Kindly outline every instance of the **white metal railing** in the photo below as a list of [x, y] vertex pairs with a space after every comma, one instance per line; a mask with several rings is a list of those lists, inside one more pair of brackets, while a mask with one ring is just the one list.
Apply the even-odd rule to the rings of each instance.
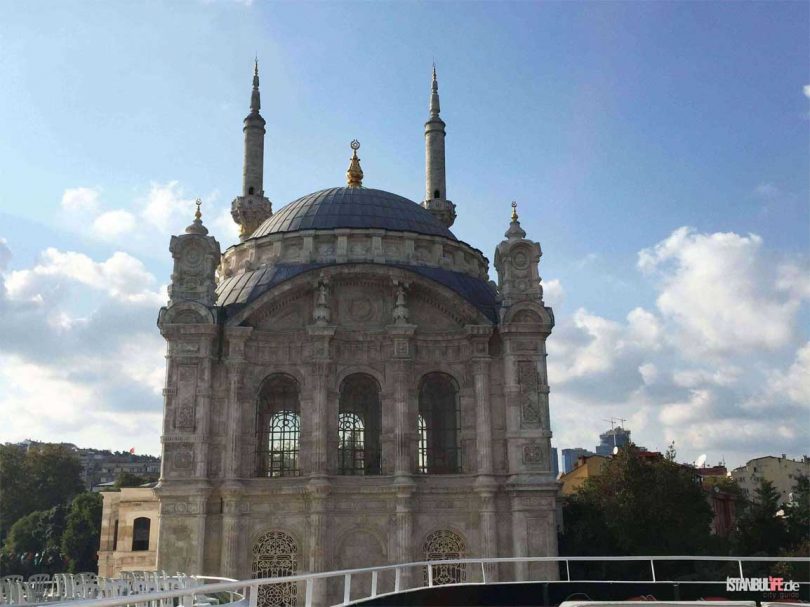
[[35, 574], [29, 577], [27, 581], [21, 575], [11, 575], [0, 578], [0, 604], [33, 606], [58, 603], [70, 601], [70, 605], [76, 605], [76, 600], [113, 598], [123, 596], [130, 596], [179, 589], [201, 588], [205, 583], [220, 582], [236, 582], [230, 578], [199, 576], [188, 576], [182, 573], [171, 577], [164, 571], [127, 571], [122, 573], [120, 578], [104, 578], [90, 572], [75, 574], [66, 573], [46, 574]]
[[[665, 583], [674, 584], [725, 584], [725, 579], [695, 580], [661, 579], [656, 570], [656, 563], [673, 562], [698, 562], [735, 563], [740, 577], [745, 577], [744, 563], [802, 563], [810, 565], [810, 558], [802, 557], [665, 556], [577, 557], [552, 557], [472, 558], [414, 562], [356, 569], [309, 573], [280, 577], [209, 583], [201, 586], [90, 600], [77, 599], [66, 603], [50, 604], [71, 607], [203, 607], [212, 604], [210, 596], [221, 593], [230, 593], [232, 606], [257, 607], [260, 586], [275, 584], [294, 584], [304, 589], [303, 602], [306, 607], [324, 601], [327, 595], [325, 581], [331, 579], [343, 579], [342, 601], [335, 604], [346, 605], [360, 601], [439, 585], [435, 579], [434, 569], [455, 565], [463, 572], [462, 581], [444, 585], [471, 585], [488, 583], [488, 571], [493, 573], [499, 564], [498, 573], [509, 578], [508, 564], [514, 565], [511, 579], [498, 579], [497, 584], [537, 582], [557, 583], [609, 581], [615, 584]], [[647, 579], [627, 579], [601, 580], [590, 578], [572, 578], [570, 564], [579, 562], [594, 563], [627, 562], [649, 562], [651, 576]], [[370, 592], [352, 598], [353, 578], [370, 574]], [[557, 565], [551, 575], [533, 579], [529, 576], [529, 565]], [[391, 590], [381, 592], [379, 582], [382, 575], [393, 571], [394, 578]], [[556, 572], [564, 564], [566, 579], [557, 579]], [[421, 574], [406, 584], [407, 574], [415, 570]], [[798, 580], [803, 586], [810, 583]]]

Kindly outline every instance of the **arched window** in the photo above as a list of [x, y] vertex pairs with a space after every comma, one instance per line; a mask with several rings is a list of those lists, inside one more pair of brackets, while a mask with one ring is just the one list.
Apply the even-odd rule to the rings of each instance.
[[[423, 547], [427, 561], [465, 559], [466, 546], [462, 537], [450, 530], [439, 530], [428, 535]], [[466, 582], [466, 568], [464, 564], [448, 564], [446, 565], [432, 565], [432, 579], [434, 585], [438, 585], [462, 583]], [[425, 579], [427, 584], [427, 571], [425, 567]]]
[[434, 198], [436, 199], [440, 198], [440, 192], [438, 189], [434, 191]]
[[257, 429], [258, 433], [257, 448], [258, 475], [274, 477], [299, 475], [300, 414], [299, 391], [297, 382], [291, 377], [284, 375], [275, 375], [265, 381], [260, 392]]
[[344, 379], [341, 385], [340, 394], [338, 424], [338, 474], [363, 475], [380, 474], [380, 438], [381, 410], [379, 394], [380, 388], [376, 380], [366, 374], [353, 374]]
[[[253, 578], [285, 577], [295, 575], [297, 571], [297, 545], [294, 539], [287, 533], [280, 531], [269, 531], [259, 537], [253, 547], [253, 561], [252, 570]], [[257, 605], [261, 607], [291, 607], [297, 604], [297, 590], [295, 582], [289, 583], [269, 584], [260, 586], [258, 590]]]
[[254, 187], [250, 186], [248, 192], [249, 195], [253, 195], [254, 193]]
[[432, 373], [424, 376], [419, 389], [419, 472], [431, 474], [449, 474], [461, 472], [460, 423], [458, 388], [454, 378], [442, 373]]
[[149, 546], [151, 521], [149, 518], [143, 517], [139, 517], [134, 520], [133, 527], [132, 551], [149, 551]]

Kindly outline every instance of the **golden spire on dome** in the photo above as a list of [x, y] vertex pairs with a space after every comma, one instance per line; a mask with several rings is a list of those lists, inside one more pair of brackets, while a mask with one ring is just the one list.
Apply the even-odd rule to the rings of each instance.
[[195, 219], [200, 220], [201, 218], [201, 206], [202, 202], [200, 198], [197, 198], [195, 202], [196, 207], [195, 218]]
[[512, 201], [511, 206], [512, 206], [512, 210], [511, 221], [515, 223], [518, 219], [517, 209], [517, 205], [516, 201]]
[[350, 145], [353, 151], [349, 168], [346, 173], [348, 187], [353, 188], [357, 188], [362, 187], [363, 172], [357, 154], [360, 144], [358, 140], [354, 139]]

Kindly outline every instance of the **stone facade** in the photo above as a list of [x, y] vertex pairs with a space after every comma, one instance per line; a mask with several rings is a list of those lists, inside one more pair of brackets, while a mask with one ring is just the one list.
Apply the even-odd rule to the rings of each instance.
[[[219, 246], [198, 220], [170, 244], [174, 262], [169, 303], [160, 311], [158, 325], [168, 344], [161, 481], [155, 491], [159, 501], [158, 569], [241, 578], [466, 556], [556, 556], [556, 482], [551, 461], [546, 342], [554, 323], [552, 310], [544, 305], [538, 270], [540, 244], [526, 239], [515, 214], [495, 257], [499, 286], [488, 281], [488, 261], [480, 251], [464, 243], [447, 230], [448, 217], [393, 194], [361, 187], [362, 173], [355, 153], [347, 187], [319, 195], [317, 210], [296, 201], [278, 211], [279, 217], [304, 217], [299, 228], [272, 215], [257, 229], [243, 227], [243, 241], [218, 256]], [[264, 604], [294, 604], [302, 594], [293, 584], [266, 589]], [[468, 574], [463, 567], [446, 566], [433, 571], [438, 582], [461, 581]], [[316, 605], [342, 590], [342, 584], [318, 586]], [[556, 576], [556, 567], [521, 568], [516, 574]], [[440, 174], [429, 168], [428, 182], [444, 184], [443, 131]], [[371, 206], [388, 205], [400, 228]], [[404, 584], [422, 584], [413, 571]], [[394, 581], [382, 575], [380, 592]], [[354, 588], [359, 591], [371, 581], [359, 579]], [[434, 85], [435, 116], [438, 120], [438, 94]]]
[[152, 488], [125, 488], [115, 492], [102, 492], [103, 508], [99, 554], [99, 576], [116, 577], [123, 571], [151, 571], [156, 569], [157, 562], [158, 514], [158, 499]]

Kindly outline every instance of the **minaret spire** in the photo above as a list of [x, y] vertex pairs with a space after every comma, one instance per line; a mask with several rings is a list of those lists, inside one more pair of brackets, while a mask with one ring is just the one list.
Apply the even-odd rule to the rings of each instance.
[[431, 94], [429, 108], [430, 116], [425, 125], [426, 164], [426, 192], [425, 199], [422, 205], [448, 227], [452, 225], [456, 216], [454, 204], [447, 199], [446, 188], [445, 163], [445, 123], [440, 117], [440, 106], [436, 66], [434, 61], [432, 75]]
[[261, 107], [260, 99], [258, 67], [258, 60], [256, 56], [254, 66], [253, 87], [252, 91], [250, 109], [252, 114], [258, 114]]
[[244, 136], [243, 193], [233, 201], [231, 214], [235, 222], [240, 225], [240, 239], [244, 242], [263, 221], [272, 215], [272, 206], [263, 189], [263, 167], [265, 127], [266, 123], [260, 112], [261, 105], [259, 87], [258, 58], [255, 57], [250, 107], [250, 113], [245, 117], [243, 130]]

